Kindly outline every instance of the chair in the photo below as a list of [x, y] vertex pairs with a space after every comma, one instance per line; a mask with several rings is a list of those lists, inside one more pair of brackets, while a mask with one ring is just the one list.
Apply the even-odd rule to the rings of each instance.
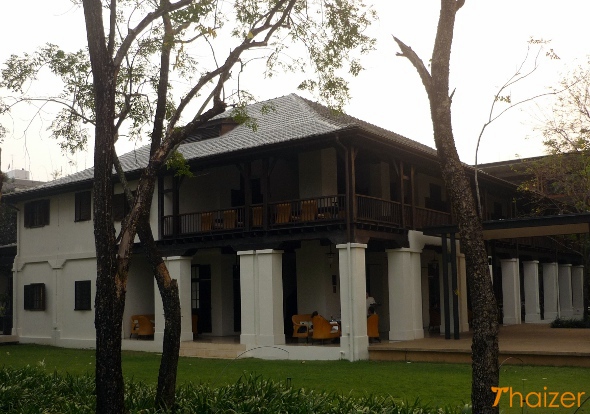
[[191, 316], [192, 328], [193, 338], [195, 338], [198, 334], [198, 315], [193, 315]]
[[341, 337], [341, 331], [339, 328], [335, 330], [334, 329], [335, 326], [333, 325], [321, 315], [317, 315], [312, 318], [313, 331], [312, 334], [312, 340], [321, 340], [323, 345], [324, 339], [333, 339]]
[[280, 224], [289, 223], [291, 219], [291, 203], [282, 203], [276, 205], [276, 209], [275, 224]]
[[263, 210], [263, 206], [256, 206], [252, 207], [252, 221], [251, 226], [254, 227], [262, 227]]
[[429, 309], [429, 320], [430, 318], [429, 324], [428, 331], [433, 330], [439, 329], [441, 324], [441, 318], [440, 311], [437, 309]]
[[371, 340], [375, 340], [380, 343], [379, 326], [379, 316], [376, 314], [371, 314], [367, 319], [367, 334], [369, 339], [369, 343]]
[[309, 337], [312, 333], [312, 330], [310, 329], [311, 321], [311, 314], [297, 314], [292, 316], [293, 328], [293, 333], [292, 338], [305, 338], [307, 343]]
[[209, 213], [201, 213], [201, 231], [208, 231], [212, 230], [213, 219], [213, 215], [210, 211]]
[[226, 229], [232, 229], [236, 228], [236, 210], [225, 210], [223, 213], [223, 228]]
[[317, 200], [303, 200], [302, 203], [301, 220], [302, 222], [313, 221], [317, 219], [318, 213], [318, 205]]
[[140, 336], [153, 336], [155, 332], [155, 325], [153, 321], [155, 315], [131, 315], [131, 332], [130, 337], [135, 334], [138, 340]]

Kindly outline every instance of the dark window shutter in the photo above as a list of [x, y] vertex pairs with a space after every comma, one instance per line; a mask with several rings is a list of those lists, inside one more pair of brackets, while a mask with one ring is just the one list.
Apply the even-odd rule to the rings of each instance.
[[85, 280], [83, 281], [75, 281], [75, 310], [91, 310], [91, 280]]
[[86, 190], [85, 192], [75, 193], [75, 221], [86, 221], [91, 219], [91, 192]]

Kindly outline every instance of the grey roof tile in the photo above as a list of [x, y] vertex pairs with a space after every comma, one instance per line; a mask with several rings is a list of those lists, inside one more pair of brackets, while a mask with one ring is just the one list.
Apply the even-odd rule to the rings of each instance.
[[[417, 150], [432, 156], [437, 154], [434, 149], [387, 130], [345, 114], [337, 113], [329, 108], [301, 97], [295, 94], [291, 94], [263, 102], [252, 104], [247, 107], [248, 115], [256, 119], [257, 131], [245, 125], [239, 125], [222, 136], [180, 145], [179, 150], [188, 161], [192, 160], [276, 144], [338, 132], [353, 128], [359, 128], [382, 138]], [[93, 167], [18, 193], [22, 194], [31, 192], [31, 197], [37, 191], [63, 187], [80, 182], [93, 180]], [[137, 171], [147, 164], [149, 155], [149, 146], [145, 145], [119, 157], [125, 172]], [[232, 111], [228, 111], [215, 117], [215, 119], [228, 118]], [[262, 113], [263, 107], [272, 109], [266, 113]]]

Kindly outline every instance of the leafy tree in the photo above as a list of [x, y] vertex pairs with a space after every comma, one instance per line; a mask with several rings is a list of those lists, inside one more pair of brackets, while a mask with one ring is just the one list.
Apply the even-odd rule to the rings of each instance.
[[458, 222], [462, 249], [465, 253], [467, 274], [470, 279], [470, 293], [472, 298], [473, 320], [472, 363], [472, 395], [473, 413], [491, 413], [498, 412], [498, 407], [493, 407], [494, 397], [491, 388], [499, 385], [497, 304], [493, 293], [487, 261], [487, 254], [483, 239], [482, 225], [471, 189], [455, 146], [451, 118], [452, 95], [449, 90], [450, 56], [456, 13], [464, 4], [466, 0], [441, 0], [441, 8], [430, 68], [429, 70], [423, 61], [412, 49], [399, 39], [394, 37], [401, 51], [398, 55], [407, 58], [417, 70], [429, 99], [436, 147], [444, 181], [449, 194], [454, 216]]
[[[214, 116], [223, 112], [229, 104], [236, 104], [235, 112], [243, 119], [251, 119], [252, 114], [244, 114], [243, 106], [250, 96], [240, 86], [240, 75], [262, 58], [265, 63], [263, 70], [268, 77], [281, 69], [302, 73], [308, 71], [314, 74], [301, 82], [300, 88], [316, 92], [326, 103], [338, 108], [349, 98], [343, 71], [355, 76], [362, 68], [352, 51], [366, 52], [373, 47], [373, 40], [362, 32], [375, 16], [363, 4], [352, 0], [236, 0], [229, 2], [214, 0], [143, 1], [133, 0], [82, 0], [86, 26], [88, 49], [69, 54], [55, 45], [47, 45], [33, 54], [11, 57], [2, 72], [1, 85], [17, 94], [5, 110], [21, 102], [31, 102], [39, 98], [28, 96], [24, 86], [46, 67], [65, 84], [61, 94], [43, 99], [63, 106], [51, 125], [51, 131], [65, 150], [73, 151], [84, 148], [90, 135], [85, 125], [91, 125], [94, 130], [94, 226], [97, 263], [97, 290], [95, 302], [97, 413], [123, 413], [123, 380], [120, 361], [122, 315], [133, 240], [138, 234], [153, 269], [163, 301], [166, 322], [156, 401], [160, 407], [173, 407], [180, 336], [180, 312], [177, 283], [170, 276], [154, 241], [148, 217], [157, 175], [182, 141]], [[132, 207], [122, 224], [120, 233], [115, 237], [112, 213], [112, 167], [116, 168], [122, 183], [126, 182], [114, 149], [115, 142], [122, 136], [138, 139], [146, 135], [150, 130], [150, 158], [140, 177], [135, 197], [127, 190]], [[173, 83], [189, 86], [179, 91], [171, 89]], [[226, 94], [226, 88], [237, 92]]]
[[[546, 155], [525, 161], [519, 172], [529, 177], [520, 185], [520, 189], [532, 196], [532, 211], [537, 214], [590, 213], [590, 61], [574, 69], [561, 80], [559, 85], [552, 89], [556, 92], [550, 112], [541, 115], [538, 131], [542, 134]], [[590, 264], [587, 256], [590, 249], [590, 240], [587, 234], [576, 237], [576, 243], [565, 243], [566, 248], [574, 246], [582, 257], [586, 269], [584, 287], [584, 311], [586, 316], [589, 304]], [[555, 242], [562, 242], [557, 237]]]

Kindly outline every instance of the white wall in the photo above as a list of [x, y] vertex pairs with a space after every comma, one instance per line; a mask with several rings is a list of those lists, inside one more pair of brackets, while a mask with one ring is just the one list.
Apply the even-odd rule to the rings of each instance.
[[332, 148], [299, 153], [299, 192], [300, 198], [310, 198], [337, 194], [337, 157], [336, 150]]
[[236, 166], [230, 165], [196, 172], [195, 177], [189, 178], [184, 178], [180, 186], [179, 209], [179, 214], [216, 210], [231, 207], [231, 189], [240, 189], [240, 174]]
[[[60, 332], [60, 339], [92, 339], [95, 337], [94, 314], [94, 299], [96, 291], [96, 261], [92, 258], [79, 260], [71, 260], [64, 263], [64, 267], [59, 270], [59, 298], [57, 298], [60, 302], [57, 319]], [[91, 280], [91, 310], [74, 310], [75, 306], [75, 281], [81, 281], [84, 280]]]
[[[299, 314], [312, 313], [315, 309], [321, 315], [329, 319], [331, 316], [335, 317], [340, 315], [340, 282], [338, 276], [338, 256], [336, 250], [333, 245], [332, 250], [334, 257], [332, 265], [330, 268], [326, 253], [329, 253], [329, 246], [321, 246], [319, 241], [303, 241], [300, 249], [296, 250], [297, 288], [297, 308]], [[332, 275], [336, 275], [337, 286], [336, 293], [333, 292], [332, 281]]]

